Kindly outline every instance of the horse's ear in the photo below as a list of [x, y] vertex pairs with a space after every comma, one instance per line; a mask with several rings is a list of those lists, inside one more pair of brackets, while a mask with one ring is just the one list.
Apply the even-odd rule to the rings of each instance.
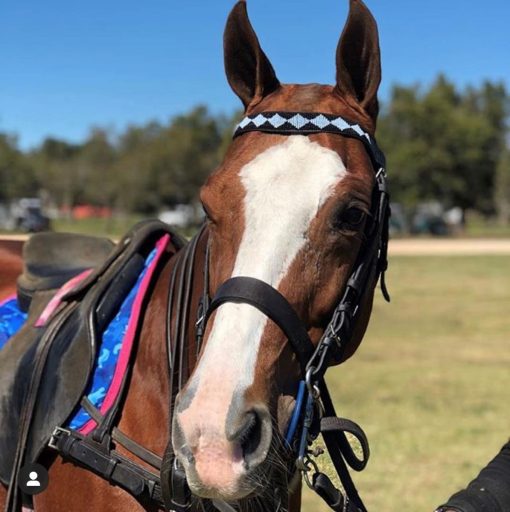
[[248, 17], [246, 2], [241, 0], [234, 7], [229, 16], [224, 33], [224, 56], [226, 73], [228, 81], [233, 90], [241, 100], [246, 108], [251, 104], [258, 101], [278, 88], [280, 84], [270, 62], [261, 48], [257, 37]]
[[381, 63], [378, 31], [376, 22], [370, 11], [361, 0], [350, 0], [349, 16], [337, 47], [336, 60], [337, 69], [336, 82], [336, 91], [343, 96], [351, 97], [375, 120], [378, 113], [378, 104], [377, 93], [381, 80]]

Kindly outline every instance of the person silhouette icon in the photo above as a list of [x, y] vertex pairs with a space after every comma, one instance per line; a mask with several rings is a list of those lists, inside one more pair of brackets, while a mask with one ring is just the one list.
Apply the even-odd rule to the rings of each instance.
[[44, 466], [36, 463], [28, 463], [21, 468], [18, 480], [18, 484], [22, 492], [31, 496], [39, 494], [47, 489], [49, 482], [49, 477], [48, 472]]
[[38, 479], [38, 475], [37, 472], [33, 471], [29, 473], [29, 478], [30, 480], [26, 483], [27, 487], [40, 487], [41, 485], [39, 481], [36, 479]]

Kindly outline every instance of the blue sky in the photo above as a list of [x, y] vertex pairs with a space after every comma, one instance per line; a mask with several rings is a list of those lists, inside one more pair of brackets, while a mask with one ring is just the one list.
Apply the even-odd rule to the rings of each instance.
[[[65, 0], [1, 0], [0, 5], [0, 131], [16, 132], [23, 148], [32, 147], [49, 135], [80, 142], [92, 126], [105, 126], [120, 131], [129, 123], [142, 123], [152, 119], [164, 120], [199, 103], [206, 103], [216, 112], [230, 112], [240, 105], [224, 79], [222, 55], [222, 34], [227, 14], [233, 4], [231, 0], [200, 1], [150, 0], [89, 0], [83, 3]], [[367, 0], [378, 21], [381, 38], [384, 80], [380, 97], [386, 98], [393, 83], [429, 82], [441, 71], [460, 84], [479, 84], [483, 79], [504, 80], [510, 89], [510, 2], [506, 0], [481, 1], [451, 0], [406, 1], [402, 0]], [[348, 0], [250, 0], [248, 4], [250, 16], [264, 49], [272, 61], [281, 82], [331, 82], [334, 76], [334, 52], [347, 12]]]

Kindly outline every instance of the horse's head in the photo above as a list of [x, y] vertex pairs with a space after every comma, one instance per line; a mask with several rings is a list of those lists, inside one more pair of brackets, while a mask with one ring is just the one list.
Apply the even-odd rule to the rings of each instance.
[[[235, 138], [222, 164], [203, 187], [201, 195], [209, 226], [210, 294], [231, 277], [246, 276], [262, 280], [278, 290], [295, 309], [314, 343], [318, 342], [342, 294], [365, 241], [369, 224], [375, 177], [373, 165], [364, 145], [358, 140], [329, 133], [298, 135], [254, 131]], [[234, 500], [261, 492], [270, 465], [275, 463], [279, 440], [287, 428], [300, 376], [299, 366], [283, 332], [261, 312], [248, 304], [226, 303], [216, 310], [207, 325], [201, 357], [186, 387], [178, 396], [173, 422], [173, 445], [178, 458], [183, 465], [192, 491], [198, 496]], [[244, 1], [237, 3], [229, 17], [224, 38], [226, 71], [230, 85], [243, 102], [248, 116], [262, 112], [323, 112], [354, 121], [370, 134], [374, 132], [378, 109], [377, 92], [381, 76], [377, 26], [371, 14], [360, 0], [351, 0], [349, 17], [338, 46], [336, 60], [336, 85], [284, 85], [279, 82], [249, 22]], [[343, 358], [349, 358], [359, 345], [368, 323], [375, 283], [374, 278], [368, 282], [357, 316], [353, 334]]]

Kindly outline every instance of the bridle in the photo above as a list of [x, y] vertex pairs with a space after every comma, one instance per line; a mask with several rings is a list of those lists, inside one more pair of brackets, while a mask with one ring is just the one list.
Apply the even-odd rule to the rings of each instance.
[[[363, 143], [374, 168], [375, 177], [370, 220], [365, 230], [366, 238], [340, 301], [336, 307], [319, 343], [315, 347], [308, 335], [307, 329], [285, 297], [277, 290], [263, 281], [249, 277], [234, 277], [224, 282], [211, 300], [209, 296], [209, 255], [207, 251], [204, 275], [204, 291], [198, 315], [197, 330], [197, 346], [200, 348], [207, 323], [214, 311], [224, 303], [244, 303], [256, 308], [278, 325], [287, 337], [300, 366], [302, 378], [298, 391], [296, 404], [285, 440], [296, 461], [295, 467], [302, 473], [307, 484], [322, 497], [334, 511], [367, 512], [350, 476], [347, 465], [358, 472], [364, 469], [368, 461], [369, 453], [368, 441], [362, 429], [352, 421], [337, 417], [324, 377], [327, 367], [341, 362], [351, 341], [361, 307], [368, 289], [381, 277], [381, 287], [384, 298], [389, 301], [384, 275], [387, 268], [388, 230], [390, 211], [386, 181], [385, 158], [373, 137], [358, 124], [332, 114], [292, 112], [262, 112], [245, 117], [235, 129], [234, 138], [255, 131], [285, 136], [330, 133], [356, 139]], [[170, 444], [163, 466], [161, 483], [166, 506], [180, 512], [190, 509], [190, 495], [183, 469], [173, 455]], [[326, 475], [320, 472], [314, 458], [317, 452], [310, 447], [319, 434], [323, 436], [325, 444], [345, 491], [345, 498]], [[359, 441], [362, 451], [362, 458], [357, 458], [345, 434], [352, 434]]]

